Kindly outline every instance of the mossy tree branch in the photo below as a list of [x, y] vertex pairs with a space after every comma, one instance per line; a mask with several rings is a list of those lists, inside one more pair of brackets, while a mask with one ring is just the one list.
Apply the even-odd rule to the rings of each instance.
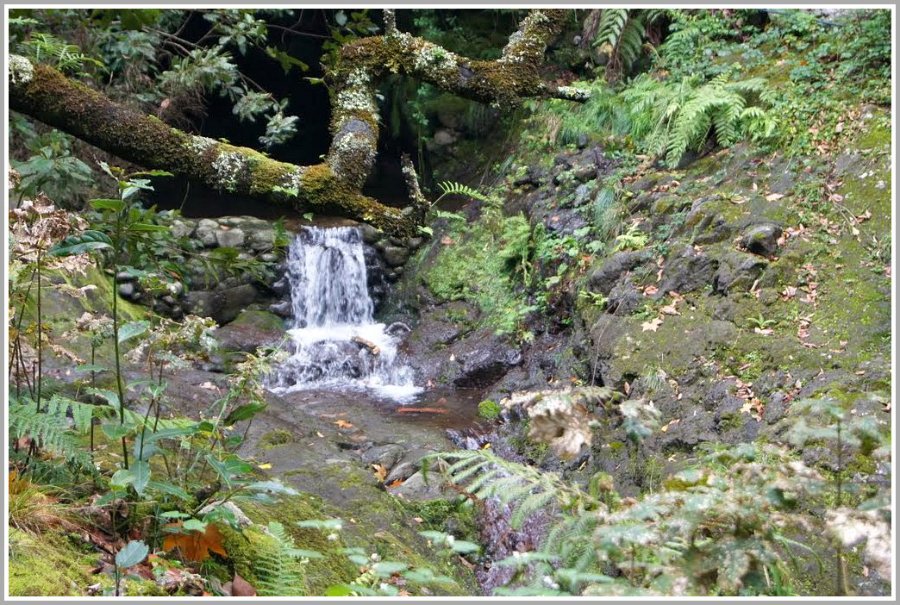
[[24, 57], [10, 56], [10, 107], [136, 164], [179, 174], [220, 190], [279, 203], [293, 203], [301, 209], [358, 219], [394, 235], [413, 235], [422, 216], [423, 203], [410, 162], [403, 162], [413, 207], [406, 210], [386, 206], [360, 193], [373, 167], [377, 149], [379, 115], [375, 95], [379, 81], [389, 73], [402, 73], [461, 96], [503, 107], [515, 105], [524, 97], [555, 96], [584, 101], [584, 97], [546, 84], [540, 79], [539, 68], [547, 46], [562, 28], [566, 10], [533, 10], [511, 37], [500, 58], [493, 61], [470, 60], [417, 37], [397, 31], [393, 24], [386, 35], [355, 40], [342, 48], [337, 66], [328, 76], [332, 92], [331, 146], [323, 164], [299, 166], [275, 160], [255, 150], [185, 133], [135, 109], [114, 102], [102, 94], [46, 65], [32, 64]]

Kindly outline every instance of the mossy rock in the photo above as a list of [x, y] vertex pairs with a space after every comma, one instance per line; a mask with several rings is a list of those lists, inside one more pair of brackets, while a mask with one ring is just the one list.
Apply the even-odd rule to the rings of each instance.
[[268, 449], [291, 443], [295, 440], [294, 435], [289, 431], [282, 429], [275, 429], [262, 435], [260, 438], [258, 446], [262, 449]]
[[11, 527], [9, 533], [9, 557], [8, 562], [9, 584], [9, 595], [14, 596], [81, 596], [85, 594], [85, 588], [96, 581], [96, 576], [91, 574], [91, 568], [96, 565], [99, 557], [84, 554], [78, 550], [66, 536], [57, 533], [49, 532], [36, 536]]

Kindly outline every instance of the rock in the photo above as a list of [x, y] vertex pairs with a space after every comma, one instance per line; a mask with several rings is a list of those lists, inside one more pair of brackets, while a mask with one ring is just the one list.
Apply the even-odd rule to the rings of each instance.
[[177, 297], [181, 296], [184, 291], [184, 286], [183, 282], [179, 281], [175, 281], [167, 284], [167, 289], [172, 296]]
[[390, 493], [404, 498], [408, 500], [419, 501], [426, 501], [450, 497], [449, 488], [441, 489], [441, 482], [433, 475], [426, 484], [425, 476], [421, 471], [417, 471], [406, 479], [405, 481], [395, 488], [390, 489]]
[[268, 252], [260, 255], [259, 259], [264, 262], [269, 263], [275, 263], [279, 261], [279, 257], [276, 253]]
[[259, 346], [271, 346], [277, 344], [285, 334], [286, 327], [284, 321], [278, 316], [270, 312], [254, 310], [244, 310], [231, 322], [215, 331], [214, 335], [221, 348], [226, 351], [238, 351], [254, 353]]
[[371, 225], [363, 223], [359, 227], [364, 243], [370, 245], [374, 244], [383, 238], [383, 233]]
[[457, 343], [450, 349], [461, 364], [460, 374], [455, 378], [454, 383], [459, 387], [485, 387], [495, 382], [508, 370], [522, 362], [521, 352], [510, 344], [502, 337], [498, 337], [492, 329], [482, 328], [469, 337]]
[[171, 234], [174, 238], [179, 239], [186, 237], [190, 237], [194, 232], [195, 228], [194, 224], [186, 222], [182, 220], [174, 220], [170, 228]]
[[662, 283], [658, 287], [657, 297], [665, 296], [668, 292], [673, 291], [683, 294], [702, 288], [711, 283], [719, 262], [701, 252], [697, 252], [692, 246], [686, 246], [679, 255], [667, 263], [664, 270]]
[[640, 251], [626, 251], [615, 253], [605, 261], [603, 265], [591, 274], [588, 282], [591, 291], [606, 295], [610, 293], [616, 283], [623, 274], [650, 260], [652, 256], [651, 250], [642, 250]]
[[410, 477], [417, 472], [418, 468], [413, 462], [405, 461], [396, 465], [387, 476], [384, 482], [386, 484], [390, 484], [397, 480], [404, 481]]
[[419, 248], [424, 242], [423, 238], [419, 237], [411, 237], [407, 239], [407, 245], [409, 248], [414, 250]]
[[215, 231], [215, 236], [218, 246], [222, 247], [239, 248], [243, 246], [246, 238], [245, 232], [238, 228], [233, 228], [226, 230], [222, 229]]
[[644, 296], [631, 281], [626, 281], [615, 285], [608, 295], [606, 311], [615, 315], [629, 315], [635, 312], [642, 305]]
[[268, 252], [274, 249], [274, 242], [275, 234], [273, 229], [264, 228], [251, 231], [250, 230], [248, 238], [249, 246], [254, 252]]
[[574, 207], [579, 207], [585, 204], [591, 200], [593, 192], [593, 188], [585, 184], [581, 184], [575, 189], [574, 198], [572, 203]]
[[751, 289], [754, 283], [762, 274], [768, 264], [766, 260], [752, 254], [734, 251], [730, 251], [721, 258], [717, 269], [712, 279], [713, 292], [725, 295], [733, 291], [747, 291]]
[[741, 245], [750, 252], [761, 256], [768, 257], [775, 256], [779, 247], [777, 241], [782, 234], [782, 230], [781, 226], [775, 223], [762, 223], [747, 227], [744, 231], [741, 238]]
[[436, 130], [432, 140], [433, 144], [439, 146], [446, 146], [451, 145], [458, 140], [458, 134], [454, 131], [444, 128]]
[[138, 291], [135, 283], [131, 282], [127, 282], [119, 284], [118, 289], [119, 295], [124, 298], [130, 300], [136, 297]]
[[195, 237], [206, 247], [213, 247], [217, 245], [216, 231], [218, 230], [219, 226], [216, 221], [209, 219], [201, 219], [199, 222], [195, 231]]
[[398, 267], [406, 263], [409, 257], [409, 251], [405, 248], [397, 246], [385, 246], [382, 255], [386, 264], [391, 267]]
[[211, 317], [220, 324], [225, 324], [236, 318], [241, 310], [254, 302], [258, 294], [256, 288], [249, 284], [234, 287], [228, 287], [212, 291], [206, 290], [188, 292], [185, 298], [185, 304], [192, 314]]
[[269, 311], [278, 316], [284, 318], [291, 318], [293, 315], [292, 305], [290, 301], [280, 301], [282, 302], [275, 303], [269, 306]]
[[117, 283], [122, 283], [133, 282], [137, 280], [136, 276], [129, 272], [125, 271], [121, 271], [116, 274], [115, 279]]
[[405, 449], [401, 446], [397, 444], [388, 444], [380, 446], [375, 446], [364, 452], [361, 457], [366, 464], [379, 464], [389, 471], [398, 463], [405, 453]]

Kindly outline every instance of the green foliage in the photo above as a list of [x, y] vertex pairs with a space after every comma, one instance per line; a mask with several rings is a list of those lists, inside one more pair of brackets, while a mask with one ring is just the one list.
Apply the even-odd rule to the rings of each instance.
[[521, 215], [507, 217], [503, 215], [499, 201], [458, 183], [444, 183], [445, 196], [454, 193], [483, 200], [482, 219], [475, 223], [467, 223], [463, 215], [437, 210], [431, 210], [431, 216], [451, 221], [448, 237], [452, 243], [444, 247], [434, 265], [423, 277], [430, 290], [438, 297], [445, 300], [467, 300], [475, 303], [483, 311], [482, 321], [500, 333], [518, 333], [522, 336], [521, 325], [525, 316], [536, 308], [525, 301], [518, 285], [531, 276], [531, 264], [537, 234], [532, 231], [527, 220]]
[[607, 476], [597, 475], [585, 490], [544, 471], [504, 460], [485, 450], [437, 455], [448, 463], [443, 472], [448, 479], [478, 497], [495, 497], [514, 506], [513, 524], [520, 524], [529, 514], [555, 503], [557, 512], [546, 541], [535, 552], [516, 555], [497, 564], [515, 567], [525, 586], [514, 594], [542, 595], [701, 594], [784, 594], [790, 590], [788, 580], [794, 570], [791, 550], [810, 550], [789, 537], [791, 531], [807, 531], [814, 518], [795, 513], [797, 503], [818, 490], [821, 482], [816, 474], [775, 446], [742, 446], [732, 449], [712, 449], [701, 456], [696, 467], [678, 473], [667, 481], [665, 490], [626, 504], [615, 493]]
[[[9, 434], [11, 443], [26, 438], [31, 440], [45, 450], [73, 464], [79, 469], [92, 469], [92, 463], [78, 442], [75, 432], [70, 429], [65, 413], [69, 406], [57, 400], [51, 402], [48, 409], [38, 410], [37, 404], [28, 397], [16, 398], [12, 395], [8, 409], [9, 417]], [[80, 408], [75, 425], [79, 428], [83, 428], [85, 421], [84, 408]]]
[[28, 38], [19, 44], [18, 52], [34, 60], [35, 62], [49, 64], [61, 71], [78, 75], [84, 75], [84, 66], [89, 65], [102, 70], [104, 67], [103, 63], [95, 58], [85, 55], [78, 46], [66, 43], [50, 33], [38, 32], [32, 32]]
[[54, 130], [39, 135], [29, 121], [17, 115], [12, 115], [10, 119], [10, 136], [22, 141], [23, 151], [28, 153], [29, 157], [23, 161], [13, 158], [10, 164], [19, 172], [21, 179], [14, 189], [20, 198], [33, 198], [39, 193], [43, 193], [64, 207], [73, 208], [79, 206], [82, 201], [85, 190], [93, 183], [94, 175], [90, 167], [73, 154], [73, 138]]
[[320, 554], [297, 549], [292, 539], [281, 523], [270, 521], [267, 526], [268, 534], [276, 541], [276, 547], [271, 549], [260, 549], [258, 558], [254, 562], [254, 571], [257, 577], [258, 584], [257, 589], [260, 596], [277, 596], [304, 595], [305, 583], [303, 572], [303, 559]]
[[627, 73], [641, 54], [649, 26], [665, 12], [658, 9], [652, 10], [619, 9], [607, 8], [602, 10], [596, 36], [591, 44], [607, 56], [605, 71], [607, 80], [615, 82], [623, 73]]
[[499, 417], [502, 410], [499, 404], [492, 400], [483, 400], [478, 405], [478, 416], [487, 420], [493, 420]]
[[660, 81], [643, 73], [622, 93], [624, 102], [628, 105], [631, 118], [631, 135], [644, 151], [658, 157], [664, 157], [669, 167], [676, 167], [688, 150], [701, 150], [711, 133], [715, 134], [716, 141], [722, 146], [730, 146], [745, 137], [755, 140], [762, 140], [772, 135], [774, 127], [771, 119], [758, 103], [766, 104], [772, 100], [772, 94], [761, 77], [730, 82], [727, 76], [718, 76], [708, 83], [703, 83], [696, 77], [687, 77], [678, 82]]
[[615, 242], [614, 251], [633, 250], [639, 250], [645, 247], [649, 240], [649, 235], [640, 230], [636, 225], [631, 225], [627, 232], [616, 237]]

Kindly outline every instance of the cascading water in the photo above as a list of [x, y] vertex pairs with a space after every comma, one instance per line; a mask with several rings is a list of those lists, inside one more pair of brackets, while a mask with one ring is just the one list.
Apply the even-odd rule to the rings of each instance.
[[370, 390], [381, 396], [405, 403], [413, 400], [422, 389], [414, 385], [412, 369], [397, 360], [398, 338], [386, 331], [386, 325], [373, 320], [374, 305], [367, 288], [367, 275], [362, 238], [356, 227], [321, 228], [305, 227], [290, 245], [287, 261], [287, 274], [291, 289], [293, 321], [287, 346], [291, 355], [274, 373], [270, 380], [269, 389], [277, 393], [314, 389], [345, 389]]

